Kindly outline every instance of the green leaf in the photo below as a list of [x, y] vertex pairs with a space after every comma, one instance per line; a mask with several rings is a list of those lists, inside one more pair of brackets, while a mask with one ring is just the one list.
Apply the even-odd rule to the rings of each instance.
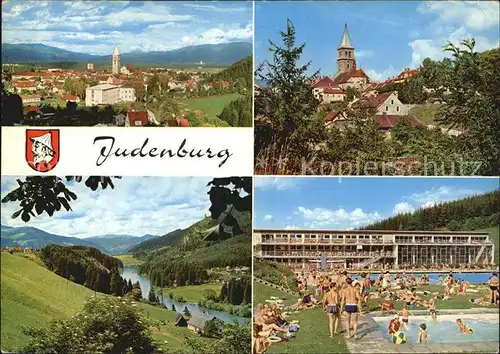
[[21, 214], [22, 211], [23, 213], [23, 209], [21, 209], [12, 214], [12, 218], [15, 219]]

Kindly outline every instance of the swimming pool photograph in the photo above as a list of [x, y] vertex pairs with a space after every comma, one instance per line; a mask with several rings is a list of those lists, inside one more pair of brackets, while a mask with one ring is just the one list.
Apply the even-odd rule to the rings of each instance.
[[410, 178], [388, 177], [383, 178], [329, 177], [254, 177], [253, 284], [253, 321], [254, 353], [423, 353], [466, 352], [497, 353], [499, 345], [499, 290], [498, 267], [500, 192], [497, 178]]

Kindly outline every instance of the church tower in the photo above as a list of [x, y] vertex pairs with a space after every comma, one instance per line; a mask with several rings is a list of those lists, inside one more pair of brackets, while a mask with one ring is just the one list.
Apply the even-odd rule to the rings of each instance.
[[337, 61], [338, 65], [338, 74], [354, 71], [356, 70], [356, 63], [354, 53], [354, 47], [352, 46], [350, 38], [347, 27], [347, 24], [345, 24], [345, 28], [338, 49], [338, 57]]
[[112, 73], [115, 74], [119, 74], [120, 72], [120, 55], [118, 51], [117, 47], [115, 47], [113, 52], [112, 59]]

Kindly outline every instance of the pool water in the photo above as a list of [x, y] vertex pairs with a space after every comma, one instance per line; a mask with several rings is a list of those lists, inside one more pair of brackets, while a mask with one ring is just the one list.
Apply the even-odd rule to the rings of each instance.
[[[481, 284], [486, 283], [491, 275], [491, 273], [479, 273], [465, 272], [463, 273], [453, 273], [454, 277], [461, 280], [465, 280], [471, 284]], [[447, 277], [448, 273], [413, 273], [414, 277], [418, 278], [425, 274], [429, 277], [429, 281], [431, 285], [435, 284], [439, 284], [438, 278], [443, 276], [443, 279]], [[370, 273], [370, 279], [375, 280], [378, 278], [379, 273]], [[352, 277], [356, 279], [361, 278], [358, 274]], [[394, 275], [391, 276], [392, 281], [394, 281]], [[411, 273], [406, 273], [407, 278]]]
[[[428, 343], [437, 343], [454, 344], [491, 341], [498, 341], [499, 331], [499, 323], [497, 314], [483, 314], [479, 315], [438, 315], [438, 322], [433, 322], [430, 316], [411, 316], [409, 322], [404, 330], [407, 338], [407, 342], [417, 343], [420, 324], [424, 323], [427, 325]], [[386, 335], [388, 342], [390, 339], [388, 333], [389, 322], [393, 317], [374, 317], [374, 318], [382, 332]], [[473, 334], [465, 334], [460, 332], [455, 322], [457, 318], [461, 318], [466, 325], [473, 330]], [[478, 319], [480, 315], [481, 320]]]

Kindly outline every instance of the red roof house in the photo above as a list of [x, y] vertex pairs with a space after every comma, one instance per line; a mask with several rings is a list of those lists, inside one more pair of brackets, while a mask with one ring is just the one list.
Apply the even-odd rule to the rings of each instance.
[[127, 115], [127, 120], [129, 124], [129, 126], [146, 126], [149, 122], [148, 117], [148, 113], [146, 112], [137, 112], [129, 111]]
[[410, 125], [415, 126], [424, 127], [425, 129], [426, 125], [423, 122], [412, 116], [408, 115], [375, 115], [375, 119], [380, 125], [382, 130], [389, 130], [393, 128], [401, 119], [407, 118], [409, 121]]

